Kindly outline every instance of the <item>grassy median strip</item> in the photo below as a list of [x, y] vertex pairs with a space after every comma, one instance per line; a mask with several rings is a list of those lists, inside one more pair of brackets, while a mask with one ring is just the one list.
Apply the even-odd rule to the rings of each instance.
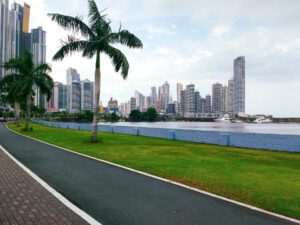
[[168, 140], [138, 136], [125, 135], [121, 134], [101, 133], [101, 142], [96, 144], [88, 143], [90, 132], [47, 127], [42, 125], [32, 124], [33, 131], [27, 132], [23, 132], [11, 122], [8, 127], [16, 131], [35, 138], [78, 152], [125, 166], [172, 180], [192, 186], [210, 192], [288, 216], [300, 219], [300, 154], [235, 148]]

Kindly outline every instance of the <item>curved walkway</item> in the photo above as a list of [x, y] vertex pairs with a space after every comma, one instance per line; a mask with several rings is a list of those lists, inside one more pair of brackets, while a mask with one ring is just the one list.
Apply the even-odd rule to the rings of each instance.
[[16, 134], [6, 129], [4, 125], [0, 125], [0, 145], [3, 145], [9, 152], [26, 166], [59, 192], [80, 208], [104, 225], [242, 225], [294, 225], [294, 223], [215, 198], [145, 176], [62, 150], [24, 137]]

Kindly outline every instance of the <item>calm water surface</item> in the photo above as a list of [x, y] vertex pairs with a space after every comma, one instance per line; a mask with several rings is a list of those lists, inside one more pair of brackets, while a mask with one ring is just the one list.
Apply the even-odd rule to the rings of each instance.
[[[300, 124], [293, 123], [277, 124], [274, 123], [264, 124], [236, 123], [209, 122], [155, 122], [151, 123], [147, 122], [119, 122], [117, 123], [113, 123], [114, 125], [125, 126], [153, 127], [158, 128], [181, 129], [202, 130], [232, 132], [258, 133], [281, 134], [285, 134], [300, 135]], [[109, 124], [107, 123], [99, 123], [102, 124]]]

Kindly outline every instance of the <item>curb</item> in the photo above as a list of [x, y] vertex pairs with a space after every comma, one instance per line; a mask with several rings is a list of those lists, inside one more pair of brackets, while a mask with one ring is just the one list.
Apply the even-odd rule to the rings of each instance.
[[0, 150], [1, 150], [11, 159], [19, 166], [30, 176], [55, 197], [62, 203], [72, 211], [79, 216], [88, 223], [92, 225], [103, 225], [97, 221], [89, 215], [80, 209], [72, 203], [59, 193], [53, 188], [40, 178], [28, 168], [14, 157], [1, 145], [0, 146]]
[[130, 168], [120, 165], [104, 160], [100, 159], [70, 150], [65, 148], [48, 143], [44, 141], [33, 138], [17, 132], [9, 128], [6, 123], [6, 128], [12, 132], [16, 134], [27, 138], [56, 148], [65, 151], [94, 160], [113, 166], [142, 175], [158, 180], [168, 183], [196, 192], [224, 201], [240, 206], [262, 213], [281, 219], [298, 224], [300, 224], [300, 220], [299, 220], [266, 210], [244, 203], [243, 203], [224, 197], [205, 191], [196, 188], [183, 184], [167, 179], [160, 177], [147, 173]]

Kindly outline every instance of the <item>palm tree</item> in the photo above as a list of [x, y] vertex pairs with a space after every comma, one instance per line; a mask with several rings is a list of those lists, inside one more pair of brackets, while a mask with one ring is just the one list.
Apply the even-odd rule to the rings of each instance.
[[100, 54], [103, 53], [107, 54], [111, 59], [116, 72], [121, 72], [123, 79], [127, 79], [129, 68], [129, 64], [127, 59], [123, 53], [118, 49], [111, 45], [117, 43], [125, 45], [131, 48], [142, 48], [143, 46], [142, 42], [133, 34], [126, 30], [122, 30], [120, 25], [118, 32], [113, 32], [110, 25], [110, 21], [106, 17], [106, 15], [102, 15], [103, 11], [99, 12], [98, 8], [94, 0], [88, 0], [89, 13], [88, 15], [89, 21], [88, 25], [79, 17], [74, 17], [58, 14], [48, 14], [52, 20], [57, 22], [63, 28], [76, 33], [80, 33], [83, 39], [76, 38], [72, 35], [68, 37], [66, 41], [62, 41], [62, 46], [54, 56], [52, 60], [63, 60], [65, 56], [74, 52], [82, 52], [82, 57], [92, 58], [96, 55], [95, 74], [95, 85], [94, 108], [93, 124], [92, 127], [91, 142], [97, 142], [97, 130], [100, 94], [101, 71], [100, 70]]
[[38, 87], [42, 95], [46, 95], [48, 100], [49, 100], [52, 94], [52, 90], [54, 85], [52, 78], [47, 74], [51, 72], [51, 68], [48, 64], [44, 63], [35, 66], [33, 62], [33, 56], [30, 51], [26, 50], [22, 56], [18, 58], [12, 59], [5, 63], [3, 66], [6, 70], [17, 71], [6, 76], [1, 80], [1, 84], [7, 88], [8, 96], [12, 96], [9, 98], [15, 98], [19, 104], [22, 99], [26, 104], [26, 121], [24, 130], [27, 131], [29, 130], [29, 124], [31, 109], [32, 99], [35, 94], [34, 87]]
[[20, 126], [20, 104], [23, 100], [24, 99], [22, 95], [17, 88], [18, 88], [18, 83], [20, 80], [21, 76], [6, 76], [1, 80], [0, 81], [0, 92], [2, 92], [2, 101], [9, 104], [14, 104], [15, 116], [15, 122], [18, 127]]

